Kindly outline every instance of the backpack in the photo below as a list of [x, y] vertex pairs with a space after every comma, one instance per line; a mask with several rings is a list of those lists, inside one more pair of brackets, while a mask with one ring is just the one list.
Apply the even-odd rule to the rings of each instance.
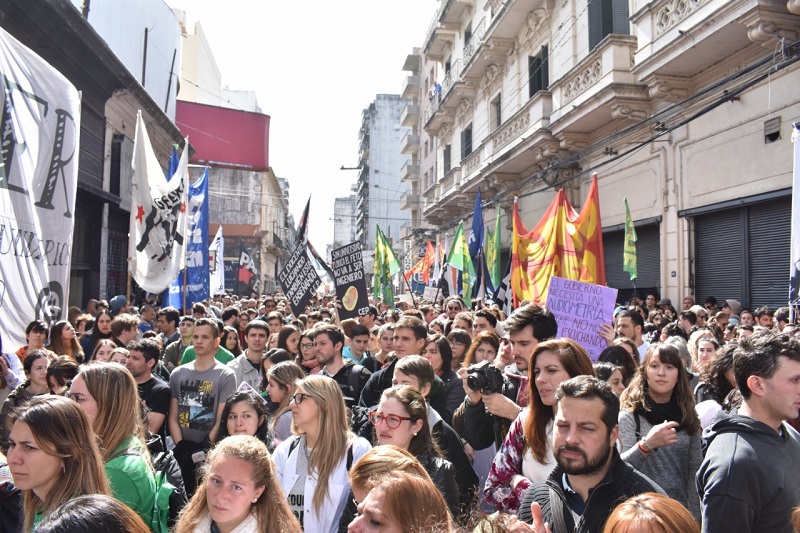
[[[348, 445], [346, 464], [346, 470], [349, 472], [352, 466], [354, 458], [353, 453], [353, 447], [352, 442]], [[296, 437], [292, 442], [289, 447], [287, 457], [291, 455], [293, 451], [297, 448], [300, 442], [300, 437]]]
[[[151, 465], [154, 471], [155, 495], [151, 524], [147, 524], [154, 533], [168, 533], [177, 521], [179, 513], [188, 502], [179, 465], [171, 451], [151, 451]], [[133, 448], [129, 448], [112, 455], [109, 461], [126, 455], [141, 456], [140, 450]], [[152, 443], [148, 442], [148, 449]]]

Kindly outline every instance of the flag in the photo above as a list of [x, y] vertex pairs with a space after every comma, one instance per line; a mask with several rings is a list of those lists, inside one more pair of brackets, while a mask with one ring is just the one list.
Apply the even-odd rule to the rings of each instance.
[[624, 199], [626, 217], [625, 220], [625, 239], [623, 253], [623, 271], [629, 274], [632, 281], [637, 278], [637, 264], [636, 245], [637, 237], [635, 229], [629, 209], [627, 198]]
[[429, 281], [429, 286], [437, 286], [441, 278], [443, 253], [441, 245], [439, 242], [439, 237], [437, 234], [437, 241], [435, 247], [435, 258], [433, 274]]
[[469, 297], [474, 297], [483, 298], [484, 283], [483, 282], [483, 269], [484, 257], [483, 253], [484, 237], [484, 231], [482, 209], [481, 193], [479, 188], [474, 207], [474, 212], [468, 241], [468, 249], [475, 275], [471, 281], [475, 290], [470, 292]]
[[201, 302], [210, 297], [210, 285], [208, 255], [208, 248], [209, 236], [208, 232], [209, 210], [208, 181], [208, 167], [206, 167], [201, 177], [189, 186], [188, 202], [187, 239], [185, 244], [186, 266], [178, 275], [171, 285], [164, 298], [168, 301], [167, 305], [180, 309], [184, 308], [184, 293], [187, 306], [197, 302]]
[[132, 164], [133, 168], [129, 250], [129, 267], [133, 278], [143, 290], [153, 293], [158, 293], [168, 288], [184, 264], [184, 242], [186, 238], [188, 179], [188, 137], [176, 172], [168, 181], [164, 181], [164, 173], [152, 148], [141, 113], [138, 112]]
[[471, 297], [471, 290], [475, 280], [476, 274], [469, 253], [468, 244], [464, 235], [463, 220], [459, 225], [455, 235], [452, 247], [448, 256], [447, 263], [453, 268], [461, 273], [462, 277], [462, 281], [459, 292], [467, 297]]
[[306, 206], [300, 218], [296, 236], [296, 242], [301, 243], [305, 243], [307, 247], [307, 253], [311, 260], [316, 270], [322, 269], [330, 277], [330, 282], [334, 282], [335, 278], [335, 274], [330, 266], [324, 261], [308, 238], [308, 224], [310, 208], [310, 195]]
[[237, 292], [241, 292], [240, 283], [248, 286], [244, 289], [248, 292], [257, 292], [260, 287], [258, 268], [256, 264], [251, 251], [242, 243], [240, 243], [240, 254], [238, 275]]
[[220, 225], [216, 234], [209, 247], [210, 291], [212, 295], [220, 293], [224, 293], [225, 289], [224, 262], [224, 248], [223, 227]]
[[789, 307], [792, 314], [792, 320], [794, 317], [794, 307], [800, 300], [800, 212], [797, 210], [800, 209], [800, 186], [800, 125], [796, 122], [793, 126], [793, 131], [791, 139], [793, 143], [794, 152], [793, 159], [793, 180], [792, 203], [790, 259], [790, 278]]
[[419, 273], [425, 285], [427, 285], [430, 279], [430, 270], [436, 260], [436, 253], [430, 241], [428, 241], [426, 247], [426, 251], [423, 257], [409, 270], [404, 274], [406, 281], [415, 273]]
[[488, 271], [492, 286], [497, 287], [501, 281], [501, 211], [498, 205], [494, 232], [487, 230], [485, 257], [486, 266]]
[[493, 300], [506, 315], [510, 315], [513, 309], [513, 297], [511, 289], [511, 262], [509, 261], [506, 268], [505, 273], [498, 286], [494, 294]]
[[4, 353], [12, 354], [20, 346], [27, 344], [24, 333], [30, 320], [43, 320], [47, 326], [66, 318], [70, 293], [70, 271], [74, 245], [87, 246], [86, 237], [79, 237], [73, 241], [81, 127], [81, 100], [79, 92], [65, 76], [0, 28], [0, 70], [3, 76], [0, 117], [0, 247], [0, 328]]
[[376, 242], [374, 254], [374, 267], [373, 290], [374, 297], [381, 296], [383, 302], [389, 304], [392, 309], [394, 308], [394, 297], [392, 277], [402, 270], [396, 257], [385, 236], [376, 224]]
[[556, 196], [535, 228], [529, 231], [523, 225], [515, 199], [513, 214], [511, 285], [516, 308], [523, 299], [542, 305], [546, 302], [550, 278], [554, 276], [603, 285], [605, 281], [602, 230], [600, 222], [599, 197], [596, 174], [594, 175], [587, 199], [580, 213], [575, 213], [563, 190], [559, 190]]
[[298, 223], [298, 227], [296, 235], [296, 242], [300, 243], [307, 241], [307, 223], [309, 214], [310, 206], [310, 195], [309, 198], [302, 214]]

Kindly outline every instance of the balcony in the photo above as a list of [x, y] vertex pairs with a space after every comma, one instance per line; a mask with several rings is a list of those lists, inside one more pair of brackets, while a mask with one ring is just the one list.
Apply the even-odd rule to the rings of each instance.
[[414, 182], [419, 179], [420, 168], [419, 164], [414, 164], [409, 160], [401, 167], [400, 176], [401, 181]]
[[526, 24], [530, 27], [535, 26], [536, 19], [547, 17], [548, 5], [552, 11], [552, 5], [543, 0], [489, 0], [486, 5], [489, 19], [488, 33], [492, 38], [509, 39], [516, 39], [521, 28]]
[[441, 4], [439, 22], [444, 23], [460, 23], [464, 17], [469, 15], [476, 4], [476, 0], [441, 0]]
[[402, 138], [400, 146], [400, 153], [407, 155], [413, 155], [419, 148], [420, 139], [418, 135], [409, 132]]
[[420, 65], [420, 55], [417, 53], [413, 53], [406, 56], [402, 69], [404, 71], [415, 73], [419, 71]]
[[464, 47], [463, 56], [463, 61], [468, 64], [475, 53], [483, 43], [484, 37], [486, 30], [486, 20], [484, 17], [474, 30], [470, 39]]
[[400, 210], [414, 210], [419, 208], [420, 200], [420, 195], [407, 192], [401, 196], [400, 201]]
[[604, 38], [593, 51], [558, 81], [552, 84], [553, 99], [562, 103], [560, 109], [553, 113], [551, 130], [557, 137], [561, 133], [570, 133], [581, 134], [595, 132], [617, 120], [641, 120], [650, 114], [650, 99], [647, 88], [644, 84], [637, 84], [634, 76], [631, 72], [633, 55], [637, 48], [637, 38], [633, 36], [611, 34]]
[[413, 127], [417, 125], [419, 121], [420, 109], [420, 105], [409, 102], [405, 107], [401, 113], [400, 121], [402, 126], [407, 127]]
[[406, 77], [403, 83], [401, 90], [401, 96], [403, 99], [417, 101], [419, 97], [420, 82], [418, 75], [412, 75]]

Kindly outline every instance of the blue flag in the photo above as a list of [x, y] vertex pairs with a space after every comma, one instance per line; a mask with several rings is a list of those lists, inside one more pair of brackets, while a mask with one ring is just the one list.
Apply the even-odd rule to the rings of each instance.
[[483, 255], [484, 233], [484, 226], [482, 212], [482, 202], [480, 188], [478, 192], [475, 202], [471, 228], [468, 241], [468, 246], [469, 254], [473, 264], [473, 268], [477, 276], [472, 285], [473, 289], [470, 297], [481, 297], [484, 292], [484, 259]]
[[188, 204], [188, 221], [186, 249], [186, 270], [181, 272], [170, 288], [168, 294], [168, 305], [179, 309], [183, 308], [184, 276], [186, 281], [186, 306], [190, 307], [193, 303], [202, 301], [210, 297], [210, 277], [208, 248], [209, 244], [209, 233], [208, 167], [200, 178], [194, 183], [189, 185]]

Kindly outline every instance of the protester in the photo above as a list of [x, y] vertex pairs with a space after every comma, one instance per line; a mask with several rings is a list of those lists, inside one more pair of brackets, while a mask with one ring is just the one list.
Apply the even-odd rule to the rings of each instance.
[[316, 351], [313, 337], [310, 331], [307, 330], [301, 334], [298, 344], [300, 353], [300, 357], [296, 359], [297, 364], [302, 368], [306, 375], [313, 375], [317, 374], [321, 371], [322, 367], [316, 357]]
[[161, 353], [160, 347], [155, 339], [144, 339], [136, 341], [132, 341], [129, 345], [129, 356], [125, 365], [136, 381], [138, 393], [141, 400], [147, 406], [146, 424], [149, 431], [166, 439], [166, 420], [169, 410], [171, 394], [168, 384], [153, 375], [153, 370], [157, 367]]
[[661, 494], [648, 492], [637, 495], [616, 506], [606, 522], [602, 533], [629, 533], [634, 526], [637, 533], [668, 533], [672, 532], [691, 533], [700, 533], [700, 528], [697, 522], [687, 510], [675, 500]]
[[346, 404], [348, 408], [357, 404], [363, 390], [371, 375], [370, 371], [365, 366], [354, 363], [352, 359], [344, 359], [342, 355], [345, 337], [342, 331], [334, 325], [319, 325], [312, 332], [318, 362], [323, 366], [321, 375], [332, 378], [338, 385], [342, 391]]
[[594, 377], [584, 375], [562, 382], [553, 393], [557, 402], [556, 425], [552, 440], [557, 466], [545, 480], [537, 482], [524, 494], [519, 513], [520, 520], [538, 527], [545, 523], [554, 524], [556, 532], [590, 533], [600, 531], [614, 507], [627, 498], [645, 492], [664, 492], [652, 481], [621, 459], [614, 445], [619, 433], [618, 420], [620, 401], [608, 385]]
[[542, 342], [534, 348], [530, 364], [532, 378], [529, 382], [530, 402], [526, 409], [520, 408], [520, 415], [514, 420], [490, 471], [484, 491], [486, 501], [501, 511], [516, 513], [519, 508], [522, 495], [533, 483], [545, 480], [555, 466], [555, 458], [552, 447], [553, 425], [556, 403], [555, 393], [561, 382], [579, 375], [594, 375], [591, 361], [583, 348], [569, 338]]
[[238, 435], [223, 439], [208, 455], [202, 469], [202, 481], [191, 501], [183, 511], [175, 529], [175, 533], [206, 533], [213, 531], [243, 533], [258, 533], [269, 531], [300, 533], [302, 528], [290, 510], [284, 494], [279, 485], [274, 466], [264, 443], [250, 436]]
[[298, 357], [300, 352], [299, 345], [301, 334], [299, 330], [295, 327], [290, 325], [286, 325], [281, 328], [278, 333], [278, 341], [277, 348], [286, 350], [294, 358]]
[[79, 365], [84, 361], [84, 353], [82, 348], [76, 337], [74, 328], [68, 321], [60, 321], [53, 324], [50, 329], [48, 349], [52, 351], [57, 355], [65, 355], [69, 357]]
[[436, 532], [449, 533], [454, 531], [453, 523], [444, 500], [434, 484], [428, 480], [419, 476], [403, 472], [398, 472], [381, 479], [380, 483], [373, 488], [358, 507], [358, 515], [351, 523], [347, 531], [354, 533], [365, 533], [374, 531], [373, 526], [378, 523], [383, 530], [410, 533], [423, 533]]
[[27, 353], [31, 351], [44, 349], [48, 338], [49, 330], [46, 324], [40, 320], [32, 320], [26, 327], [25, 332], [25, 336], [27, 344], [19, 348], [15, 353], [18, 357], [21, 363], [23, 362]]
[[163, 351], [163, 359], [166, 370], [170, 373], [179, 365], [184, 350], [190, 346], [194, 331], [195, 317], [185, 316], [180, 319], [179, 334], [179, 339], [166, 346]]
[[78, 373], [79, 369], [78, 365], [67, 356], [59, 356], [55, 361], [51, 362], [47, 368], [47, 382], [51, 393], [60, 395], [64, 393], [67, 383], [75, 377]]
[[2, 336], [0, 333], [0, 400], [3, 401], [21, 384], [24, 378], [24, 370], [23, 363], [17, 356], [3, 352], [2, 345]]
[[309, 376], [298, 382], [291, 404], [294, 436], [281, 443], [273, 454], [278, 479], [292, 511], [306, 531], [325, 532], [337, 532], [341, 521], [347, 523], [352, 518], [343, 515], [350, 490], [347, 473], [352, 464], [368, 451], [371, 445], [363, 438], [355, 437], [349, 429], [344, 398], [336, 382], [324, 376]]
[[262, 368], [262, 363], [269, 333], [269, 327], [262, 321], [257, 320], [249, 322], [245, 329], [245, 338], [247, 343], [247, 347], [244, 352], [239, 355], [232, 361], [228, 363], [228, 367], [234, 371], [237, 386], [246, 383], [254, 390], [258, 390], [263, 373]]
[[636, 376], [620, 398], [621, 408], [619, 417], [620, 449], [623, 460], [654, 481], [671, 497], [689, 509], [695, 519], [700, 520], [700, 504], [695, 485], [695, 476], [702, 460], [701, 439], [701, 426], [694, 408], [694, 399], [687, 376], [683, 369], [683, 364], [676, 347], [661, 342], [651, 346]]
[[46, 351], [40, 349], [28, 352], [23, 363], [26, 380], [11, 392], [3, 403], [0, 412], [0, 451], [6, 455], [8, 451], [8, 436], [10, 432], [10, 421], [14, 410], [21, 408], [35, 396], [50, 393], [47, 381], [47, 369], [50, 359]]
[[136, 382], [131, 374], [123, 366], [112, 363], [91, 363], [83, 366], [71, 385], [69, 395], [84, 411], [101, 443], [100, 448], [113, 496], [133, 509], [148, 525], [152, 523], [156, 490], [155, 482], [150, 464], [151, 458], [146, 445]]
[[220, 427], [217, 436], [217, 442], [221, 441], [231, 435], [247, 435], [255, 437], [266, 444], [270, 451], [274, 448], [272, 436], [270, 430], [265, 400], [253, 390], [246, 386], [229, 396], [223, 408]]
[[109, 357], [109, 362], [113, 362], [125, 366], [127, 362], [129, 356], [129, 352], [127, 348], [119, 347], [115, 347], [112, 351]]
[[450, 345], [452, 353], [452, 361], [451, 366], [454, 371], [461, 368], [467, 349], [471, 346], [472, 340], [471, 336], [466, 330], [460, 329], [452, 329], [447, 336], [447, 340]]
[[412, 453], [429, 474], [444, 498], [453, 516], [459, 516], [462, 512], [462, 503], [467, 507], [468, 502], [461, 502], [452, 463], [443, 458], [438, 445], [434, 440], [428, 423], [427, 406], [424, 397], [418, 390], [408, 386], [397, 386], [384, 391], [377, 410], [370, 413], [370, 421], [374, 425], [377, 443], [383, 445], [393, 445]]
[[800, 479], [793, 471], [800, 462], [800, 435], [783, 420], [797, 418], [800, 394], [800, 346], [795, 338], [764, 331], [756, 333], [741, 344], [734, 353], [734, 375], [743, 402], [736, 413], [720, 413], [712, 425], [704, 431], [705, 456], [697, 474], [697, 489], [702, 502], [703, 532], [749, 531], [754, 532], [794, 532], [788, 517], [800, 502]]
[[348, 476], [352, 491], [353, 498], [356, 503], [362, 503], [370, 490], [384, 477], [395, 472], [405, 472], [428, 480], [432, 480], [427, 471], [420, 463], [408, 450], [392, 445], [379, 445], [372, 448], [353, 464]]
[[111, 327], [112, 317], [110, 312], [106, 310], [102, 310], [96, 315], [94, 325], [90, 335], [84, 335], [80, 342], [82, 349], [85, 354], [90, 354], [94, 353], [95, 346], [100, 339], [111, 339]]
[[103, 468], [103, 461], [87, 416], [77, 404], [65, 398], [54, 396], [40, 396], [33, 399], [20, 411], [13, 416], [8, 457], [8, 463], [16, 487], [23, 491], [25, 531], [30, 531], [47, 515], [66, 502], [81, 495], [110, 495], [109, 481]]
[[723, 403], [730, 392], [736, 388], [736, 382], [733, 368], [735, 351], [738, 344], [728, 344], [721, 349], [719, 353], [705, 369], [700, 378], [700, 383], [695, 387], [694, 392], [696, 404], [695, 408], [703, 428], [710, 426], [715, 416], [722, 408]]
[[463, 401], [465, 396], [465, 391], [461, 379], [451, 366], [452, 358], [451, 346], [446, 338], [440, 335], [434, 335], [429, 337], [423, 350], [422, 356], [426, 358], [431, 364], [436, 375], [441, 379], [445, 386], [446, 417], [444, 417], [447, 424], [452, 424], [452, 417], [454, 412]]
[[[609, 363], [620, 369], [623, 379], [623, 385], [628, 386], [633, 378], [636, 374], [639, 363], [638, 358], [632, 355], [635, 351], [635, 347], [633, 343], [625, 339], [620, 344], [616, 344], [606, 348], [601, 352], [598, 358], [598, 362], [602, 362]], [[625, 348], [627, 344], [630, 344], [630, 350]]]
[[99, 339], [95, 346], [94, 350], [90, 356], [89, 361], [106, 362], [110, 361], [111, 355], [117, 346], [115, 342], [110, 338], [106, 339]]
[[610, 386], [617, 397], [619, 397], [625, 389], [626, 387], [623, 380], [622, 369], [610, 363], [600, 362], [593, 365], [595, 376], [602, 381], [606, 382]]
[[148, 533], [152, 531], [132, 509], [111, 497], [99, 494], [80, 496], [67, 501], [42, 520], [33, 533], [88, 533], [96, 531], [106, 533]]
[[500, 349], [500, 338], [493, 330], [482, 331], [475, 334], [471, 343], [461, 364], [461, 368], [467, 368], [470, 366], [487, 360], [493, 363]]
[[226, 326], [223, 330], [220, 345], [225, 348], [237, 357], [242, 354], [242, 350], [240, 344], [239, 332], [234, 328], [230, 326]]
[[274, 437], [276, 445], [291, 437], [292, 411], [289, 404], [296, 391], [296, 383], [305, 377], [304, 372], [294, 362], [286, 361], [272, 366], [267, 373], [267, 384], [265, 389], [271, 402], [277, 405], [272, 417], [270, 424]]

